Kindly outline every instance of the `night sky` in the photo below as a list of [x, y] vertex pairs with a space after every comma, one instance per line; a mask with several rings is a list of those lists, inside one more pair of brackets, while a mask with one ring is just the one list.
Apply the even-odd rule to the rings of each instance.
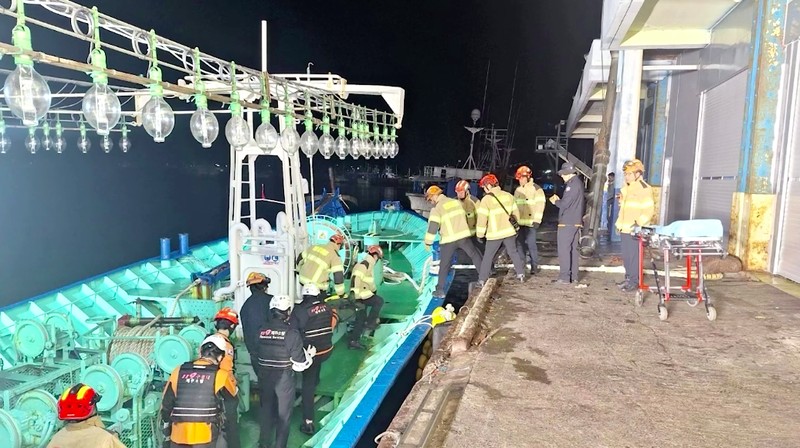
[[[516, 123], [514, 160], [540, 162], [532, 153], [535, 136], [553, 133], [553, 126], [568, 115], [591, 40], [599, 35], [602, 2], [587, 0], [404, 1], [398, 2], [342, 0], [324, 1], [249, 1], [79, 0], [81, 4], [98, 7], [102, 12], [218, 57], [260, 69], [260, 19], [269, 20], [269, 71], [275, 73], [304, 73], [310, 61], [314, 73], [334, 72], [354, 83], [395, 85], [406, 89], [405, 121], [399, 135], [400, 154], [394, 162], [404, 172], [429, 164], [452, 163], [467, 156], [470, 134], [463, 129], [473, 108], [485, 110], [479, 125], [507, 126], [515, 68], [517, 77], [512, 116]], [[0, 306], [157, 254], [159, 236], [171, 236], [175, 248], [178, 232], [190, 232], [193, 244], [222, 237], [226, 234], [229, 157], [222, 133], [212, 150], [203, 150], [188, 133], [188, 116], [181, 116], [166, 143], [155, 146], [141, 128], [132, 131], [132, 152], [103, 154], [95, 136], [90, 154], [78, 154], [75, 133], [67, 135], [68, 152], [28, 154], [22, 145], [23, 133], [12, 131], [13, 150], [0, 159]], [[85, 60], [84, 46], [68, 48], [32, 25], [34, 48]], [[0, 22], [2, 41], [10, 43], [10, 20]], [[483, 105], [486, 70], [491, 63], [486, 101]], [[126, 67], [120, 62], [119, 67], [143, 74], [147, 67]], [[3, 58], [0, 66], [9, 70], [9, 58]]]

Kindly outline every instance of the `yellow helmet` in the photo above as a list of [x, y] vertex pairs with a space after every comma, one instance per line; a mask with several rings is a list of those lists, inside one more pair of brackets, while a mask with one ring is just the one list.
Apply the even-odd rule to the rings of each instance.
[[644, 172], [644, 167], [642, 162], [638, 159], [631, 159], [633, 160], [626, 161], [623, 166], [623, 172], [627, 173], [634, 172]]
[[430, 199], [432, 195], [438, 195], [443, 193], [443, 191], [440, 187], [436, 185], [432, 185], [427, 189], [425, 193], [425, 197], [426, 199]]

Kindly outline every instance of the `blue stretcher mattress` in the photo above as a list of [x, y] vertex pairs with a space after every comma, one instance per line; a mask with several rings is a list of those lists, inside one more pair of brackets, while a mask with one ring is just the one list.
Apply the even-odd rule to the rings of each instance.
[[717, 219], [697, 219], [693, 220], [688, 220], [676, 221], [664, 226], [656, 226], [655, 231], [657, 234], [677, 239], [698, 238], [715, 238], [722, 239], [724, 232], [721, 221]]

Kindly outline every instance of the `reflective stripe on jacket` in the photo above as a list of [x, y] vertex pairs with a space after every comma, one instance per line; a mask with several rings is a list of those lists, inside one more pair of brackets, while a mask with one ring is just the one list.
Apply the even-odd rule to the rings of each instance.
[[655, 203], [653, 195], [653, 189], [643, 180], [640, 179], [629, 184], [621, 189], [620, 206], [616, 227], [620, 233], [630, 233], [634, 225], [645, 226], [652, 225], [655, 212]]
[[543, 189], [530, 180], [526, 185], [517, 187], [514, 194], [516, 204], [519, 210], [519, 225], [530, 227], [535, 223], [540, 225], [545, 207], [545, 195]]
[[[519, 219], [519, 212], [514, 197], [496, 186], [491, 188], [489, 193], [483, 197], [478, 208], [477, 214], [476, 235], [479, 238], [485, 238], [488, 240], [498, 240], [513, 236], [517, 233], [509, 221], [509, 213]], [[493, 198], [490, 194], [494, 194]]]
[[357, 299], [367, 299], [373, 296], [377, 289], [374, 278], [374, 267], [376, 263], [376, 258], [371, 255], [366, 255], [365, 258], [354, 267], [352, 272], [351, 289]]
[[434, 241], [437, 230], [440, 236], [440, 244], [444, 244], [460, 240], [472, 236], [468, 225], [465, 211], [458, 200], [439, 195], [434, 206], [429, 214], [428, 223], [428, 228], [425, 238], [425, 244], [431, 245]]
[[460, 200], [463, 209], [464, 209], [467, 221], [471, 236], [474, 236], [476, 232], [477, 212], [477, 206], [475, 201], [471, 195], [467, 194], [464, 199]]
[[344, 295], [343, 268], [342, 261], [338, 253], [337, 245], [332, 242], [322, 245], [316, 245], [309, 248], [301, 254], [301, 263], [299, 267], [299, 280], [302, 285], [314, 284], [322, 291], [328, 290], [329, 276], [332, 274], [334, 278], [334, 286], [337, 295]]

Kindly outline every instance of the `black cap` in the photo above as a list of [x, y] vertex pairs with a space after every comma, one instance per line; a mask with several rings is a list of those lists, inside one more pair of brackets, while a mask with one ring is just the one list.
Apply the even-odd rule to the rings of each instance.
[[575, 174], [576, 170], [573, 164], [569, 162], [564, 162], [561, 167], [561, 169], [556, 173], [559, 175], [571, 174]]

